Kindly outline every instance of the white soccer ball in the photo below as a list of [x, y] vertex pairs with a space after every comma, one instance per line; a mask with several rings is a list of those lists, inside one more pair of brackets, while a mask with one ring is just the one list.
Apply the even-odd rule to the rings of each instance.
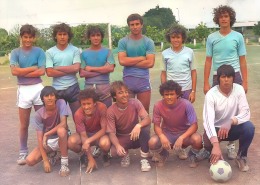
[[225, 182], [227, 181], [231, 178], [232, 174], [232, 169], [228, 162], [227, 162], [223, 160], [219, 160], [216, 164], [213, 164], [211, 165], [209, 170], [211, 178], [217, 182]]

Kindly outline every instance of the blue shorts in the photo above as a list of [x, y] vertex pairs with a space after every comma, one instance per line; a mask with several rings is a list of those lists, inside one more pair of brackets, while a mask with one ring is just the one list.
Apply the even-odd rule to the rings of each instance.
[[151, 90], [151, 86], [150, 81], [151, 80], [147, 79], [136, 77], [131, 76], [127, 76], [123, 78], [124, 82], [127, 85], [128, 89], [132, 92], [130, 93], [136, 94]]
[[185, 132], [173, 133], [164, 129], [163, 132], [171, 144], [171, 146], [173, 146], [178, 138]]
[[63, 99], [67, 102], [70, 103], [72, 103], [78, 101], [78, 95], [80, 91], [79, 84], [77, 83], [71, 86], [66, 89], [62, 90], [57, 90], [58, 98]]
[[94, 88], [96, 93], [98, 94], [99, 98], [99, 99], [101, 102], [106, 99], [110, 97], [111, 97], [110, 90], [110, 84], [85, 84], [85, 89], [90, 88]]

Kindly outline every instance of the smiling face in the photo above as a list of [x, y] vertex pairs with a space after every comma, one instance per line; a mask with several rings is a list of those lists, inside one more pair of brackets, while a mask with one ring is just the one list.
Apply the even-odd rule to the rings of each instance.
[[120, 105], [127, 105], [127, 104], [129, 100], [129, 94], [128, 89], [124, 88], [126, 87], [121, 87], [120, 89], [116, 89], [116, 95], [113, 97], [116, 99], [116, 103]]
[[26, 33], [21, 36], [22, 47], [28, 49], [30, 49], [32, 47], [35, 40], [35, 37], [30, 34]]
[[177, 102], [178, 96], [175, 91], [176, 90], [165, 90], [163, 94], [163, 98], [164, 102], [168, 105], [173, 105]]
[[183, 39], [181, 34], [174, 34], [170, 35], [170, 40], [173, 50], [180, 50], [182, 47]]
[[53, 93], [51, 93], [51, 94], [43, 96], [44, 105], [47, 106], [51, 106], [55, 105], [57, 99], [56, 98], [55, 94]]
[[86, 98], [88, 99], [84, 99], [80, 100], [81, 107], [86, 115], [90, 117], [91, 115], [92, 117], [93, 111], [94, 113], [96, 102], [95, 104], [92, 98]]

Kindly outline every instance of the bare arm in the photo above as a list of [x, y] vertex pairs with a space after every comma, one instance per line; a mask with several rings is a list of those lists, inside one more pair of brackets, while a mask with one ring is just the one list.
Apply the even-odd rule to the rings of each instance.
[[140, 62], [147, 59], [145, 58], [147, 57], [142, 56], [134, 57], [127, 57], [127, 56], [126, 52], [119, 52], [118, 54], [118, 58], [120, 65], [128, 67], [129, 66], [133, 66]]
[[166, 136], [163, 132], [161, 127], [155, 124], [154, 125], [154, 130], [157, 135], [159, 138], [161, 142], [163, 148], [167, 150], [169, 150], [171, 148], [171, 144], [167, 137]]
[[84, 69], [80, 69], [79, 74], [81, 78], [85, 77], [89, 78], [94, 77], [100, 75], [100, 73], [96, 72], [91, 72], [87, 71]]
[[239, 58], [240, 64], [240, 68], [242, 76], [242, 85], [246, 93], [247, 93], [248, 89], [248, 81], [247, 66], [246, 57], [244, 56], [240, 56]]
[[39, 68], [36, 70], [27, 74], [27, 75], [24, 76], [26, 77], [36, 77], [43, 76], [45, 73], [45, 69], [46, 68], [43, 67]]
[[167, 71], [162, 71], [161, 74], [161, 84], [165, 83], [167, 81], [166, 72]]
[[37, 131], [37, 135], [38, 145], [41, 155], [42, 159], [43, 159], [43, 163], [44, 171], [47, 173], [51, 172], [51, 166], [49, 162], [48, 157], [43, 145], [44, 144], [43, 139], [43, 135], [44, 135], [42, 131]]
[[196, 98], [196, 90], [197, 78], [197, 74], [195, 69], [191, 71], [192, 86], [192, 91], [189, 96], [189, 101], [192, 103], [194, 103]]
[[204, 94], [206, 94], [209, 90], [210, 89], [209, 78], [210, 73], [212, 64], [212, 57], [208, 57], [207, 55], [205, 62], [204, 71]]
[[78, 72], [79, 72], [80, 67], [80, 63], [75, 63], [75, 64], [67, 66], [55, 66], [54, 69], [55, 69], [68, 74], [72, 74], [70, 73], [74, 74]]
[[86, 71], [93, 72], [98, 72], [104, 74], [109, 73], [114, 71], [114, 69], [115, 65], [113, 64], [109, 64], [108, 62], [103, 66], [98, 67], [90, 66], [86, 66], [85, 69]]
[[147, 54], [146, 57], [146, 59], [141, 61], [134, 65], [135, 67], [144, 68], [152, 68], [154, 66], [155, 60], [155, 55], [153, 54]]
[[11, 65], [11, 72], [13, 76], [25, 76], [30, 73], [35, 71], [39, 69], [38, 68], [37, 66], [33, 66], [24, 68], [21, 68], [17, 66]]
[[53, 135], [57, 133], [58, 128], [62, 127], [66, 129], [67, 129], [67, 117], [65, 116], [61, 116], [60, 120], [62, 121], [56, 126], [52, 129], [45, 133], [44, 136], [48, 137], [49, 136]]
[[46, 71], [47, 76], [50, 77], [59, 77], [67, 75], [67, 73], [63, 72], [53, 68], [47, 68]]

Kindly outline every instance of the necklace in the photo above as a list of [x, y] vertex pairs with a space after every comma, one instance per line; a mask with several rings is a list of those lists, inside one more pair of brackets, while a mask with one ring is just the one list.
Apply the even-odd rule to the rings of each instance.
[[118, 110], [122, 111], [126, 110], [128, 106], [124, 107], [126, 108], [121, 108], [117, 106]]

